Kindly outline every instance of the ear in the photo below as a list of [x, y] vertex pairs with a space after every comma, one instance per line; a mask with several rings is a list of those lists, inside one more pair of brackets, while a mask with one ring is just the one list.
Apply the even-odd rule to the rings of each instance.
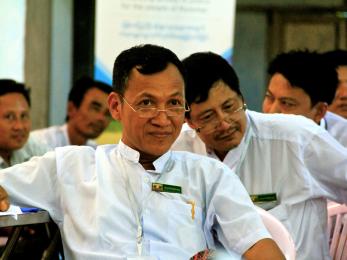
[[78, 109], [74, 104], [72, 101], [68, 101], [67, 108], [67, 115], [69, 119], [73, 118], [75, 114]]
[[121, 121], [121, 113], [122, 105], [121, 98], [119, 94], [114, 92], [111, 92], [108, 97], [108, 101], [107, 99], [110, 115], [111, 113], [112, 118], [118, 121]]
[[327, 111], [328, 107], [328, 104], [324, 102], [318, 102], [315, 106], [315, 111], [314, 118], [313, 118], [315, 122], [319, 124], [321, 120], [325, 115]]
[[189, 126], [193, 129], [197, 131], [199, 134], [200, 130], [199, 132], [199, 127], [192, 122], [190, 118], [186, 118], [186, 121]]

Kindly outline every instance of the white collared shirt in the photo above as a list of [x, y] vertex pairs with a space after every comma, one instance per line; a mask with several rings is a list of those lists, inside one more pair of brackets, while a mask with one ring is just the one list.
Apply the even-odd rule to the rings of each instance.
[[[67, 130], [67, 124], [62, 124], [64, 125], [56, 126], [52, 126], [47, 128], [39, 129], [32, 131], [31, 134], [36, 138], [37, 138], [46, 144], [53, 149], [57, 147], [68, 146], [66, 145], [71, 145]], [[90, 146], [94, 148], [97, 146], [96, 142], [90, 139], [88, 139], [85, 145]]]
[[328, 111], [322, 120], [320, 125], [324, 128], [339, 142], [345, 147], [347, 148], [347, 120], [344, 118], [338, 115]]
[[4, 159], [0, 156], [0, 169], [3, 169], [13, 165], [27, 161], [32, 157], [35, 156], [40, 156], [47, 152], [49, 149], [49, 147], [42, 143], [37, 140], [32, 136], [30, 135], [27, 141], [23, 147], [17, 150], [13, 151], [13, 152], [10, 159], [10, 165], [8, 165]]
[[[250, 194], [277, 193], [278, 205], [270, 211], [275, 216], [284, 224], [292, 235], [297, 248], [297, 259], [330, 259], [329, 254], [326, 223], [327, 217], [326, 198], [340, 202], [347, 202], [347, 150], [342, 146], [326, 131], [310, 120], [300, 116], [277, 114], [263, 114], [247, 110], [247, 129], [246, 134], [238, 148], [229, 151], [223, 162], [231, 168], [234, 169]], [[197, 135], [193, 133], [193, 129], [185, 129], [180, 135], [173, 147], [174, 150], [183, 150], [206, 154], [218, 160], [214, 153], [207, 153], [206, 148], [194, 151], [191, 147], [201, 147], [202, 142]]]
[[[101, 145], [95, 150], [89, 147], [81, 146], [60, 147], [44, 156], [0, 172], [0, 183], [8, 192], [13, 203], [34, 206], [47, 210], [60, 229], [63, 240], [65, 259], [123, 259], [127, 256], [136, 254], [136, 241], [137, 229], [136, 218], [129, 200], [128, 192], [133, 192], [143, 229], [143, 255], [151, 255], [163, 260], [178, 259], [187, 260], [196, 253], [208, 247], [213, 249], [215, 245], [211, 230], [215, 230], [221, 243], [229, 250], [243, 254], [248, 248], [261, 239], [270, 237], [238, 177], [225, 165], [215, 160], [185, 152], [167, 152], [153, 163], [155, 170], [145, 170], [139, 162], [139, 153], [121, 142], [117, 145]], [[152, 182], [157, 182], [182, 187], [182, 194], [151, 191]], [[194, 215], [192, 217], [192, 200], [195, 204]], [[23, 174], [28, 174], [28, 178], [23, 179]]]

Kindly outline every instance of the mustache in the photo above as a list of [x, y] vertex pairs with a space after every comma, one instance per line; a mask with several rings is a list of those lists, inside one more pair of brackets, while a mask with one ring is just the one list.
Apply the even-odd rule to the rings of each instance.
[[240, 131], [240, 126], [238, 125], [231, 125], [228, 129], [219, 131], [215, 133], [215, 139], [217, 140], [221, 140], [226, 138], [227, 137], [228, 137], [238, 131]]

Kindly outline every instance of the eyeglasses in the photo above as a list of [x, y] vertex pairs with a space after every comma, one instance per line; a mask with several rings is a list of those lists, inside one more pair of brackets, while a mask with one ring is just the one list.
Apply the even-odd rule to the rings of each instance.
[[230, 109], [225, 109], [223, 112], [224, 116], [221, 120], [217, 115], [218, 114], [214, 113], [203, 119], [199, 120], [198, 124], [201, 125], [195, 129], [198, 132], [202, 132], [202, 131], [206, 134], [212, 133], [213, 132], [220, 126], [223, 121], [230, 123], [234, 121], [240, 119], [237, 117], [241, 114], [238, 112], [244, 111], [247, 109], [247, 105], [245, 103], [239, 107], [234, 110]]
[[177, 106], [169, 107], [165, 109], [159, 109], [155, 107], [141, 108], [135, 109], [122, 95], [122, 98], [127, 105], [135, 112], [137, 113], [140, 118], [151, 118], [156, 117], [159, 113], [160, 112], [164, 112], [166, 113], [168, 117], [173, 117], [180, 116], [184, 115], [185, 112], [189, 112], [190, 110], [189, 106], [186, 103], [185, 106]]

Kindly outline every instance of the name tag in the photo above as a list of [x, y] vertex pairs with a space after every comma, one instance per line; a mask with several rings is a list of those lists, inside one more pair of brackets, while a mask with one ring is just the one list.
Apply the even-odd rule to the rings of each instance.
[[263, 202], [276, 201], [277, 199], [276, 193], [268, 193], [264, 194], [256, 194], [250, 195], [252, 202]]
[[165, 184], [159, 183], [152, 183], [152, 191], [160, 192], [177, 193], [181, 194], [182, 192], [182, 188], [179, 186]]

